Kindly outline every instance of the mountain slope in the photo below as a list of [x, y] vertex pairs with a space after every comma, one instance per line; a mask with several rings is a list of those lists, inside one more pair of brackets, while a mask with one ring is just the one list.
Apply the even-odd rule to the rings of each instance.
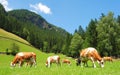
[[[2, 13], [0, 15], [0, 28], [1, 28], [7, 31], [17, 35], [26, 40], [33, 46], [45, 52], [50, 52], [59, 53], [63, 51], [62, 49], [65, 49], [65, 45], [68, 44], [69, 42], [65, 39], [69, 40], [71, 39], [67, 39], [67, 38], [71, 36], [70, 34], [63, 29], [60, 28], [50, 24], [51, 23], [49, 23], [44, 19], [40, 16], [30, 11], [21, 9], [22, 10], [15, 10], [8, 12], [4, 11], [8, 14]], [[1, 9], [0, 12], [4, 10], [5, 9]], [[67, 44], [66, 42], [67, 42], [68, 42]]]
[[3, 10], [1, 11], [0, 12], [0, 14], [6, 14], [6, 12], [3, 6], [0, 4], [0, 10]]
[[12, 16], [18, 20], [22, 22], [26, 22], [31, 23], [43, 29], [53, 30], [60, 33], [65, 34], [67, 33], [65, 30], [59, 27], [56, 27], [56, 26], [49, 23], [41, 16], [35, 13], [25, 9], [19, 9], [17, 10], [13, 10], [8, 12], [8, 15], [11, 16]]

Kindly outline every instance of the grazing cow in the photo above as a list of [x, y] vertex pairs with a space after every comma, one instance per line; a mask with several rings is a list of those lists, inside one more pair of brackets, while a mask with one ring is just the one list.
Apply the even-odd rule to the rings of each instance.
[[[96, 61], [101, 65], [99, 66], [104, 67], [103, 61], [104, 63], [104, 61], [98, 53], [96, 49], [91, 47], [84, 49], [80, 52], [80, 56], [82, 61], [86, 61], [87, 62], [89, 60], [91, 60], [93, 64], [93, 67], [96, 68], [95, 61]], [[81, 61], [81, 65], [82, 67], [82, 63]]]
[[20, 52], [18, 53], [17, 53], [15, 57], [14, 58], [14, 59], [11, 63], [10, 65], [13, 67], [15, 67], [15, 66], [18, 62], [20, 68], [23, 64], [25, 62], [26, 62], [28, 66], [28, 63], [31, 67], [32, 65], [36, 66], [36, 54], [32, 52]]
[[77, 58], [76, 60], [75, 58], [76, 64], [77, 66], [81, 64], [82, 61], [84, 64], [84, 66], [88, 66], [87, 61], [83, 60], [80, 59], [82, 58]]
[[46, 67], [51, 67], [49, 66], [53, 63], [60, 64], [60, 57], [56, 55], [57, 56], [49, 56], [47, 59], [46, 63]]
[[65, 64], [71, 65], [71, 63], [69, 59], [64, 59], [63, 58], [62, 63], [67, 63]]
[[104, 61], [108, 61], [113, 62], [113, 61], [112, 57], [103, 57]]

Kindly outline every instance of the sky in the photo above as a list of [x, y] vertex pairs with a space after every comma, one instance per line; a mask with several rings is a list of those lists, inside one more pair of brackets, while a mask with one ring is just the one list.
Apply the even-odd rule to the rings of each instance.
[[50, 23], [56, 26], [60, 27], [73, 34], [76, 28], [77, 30], [80, 25], [81, 25], [84, 30], [88, 25], [92, 18], [93, 19], [98, 19], [98, 21], [100, 17], [103, 12], [106, 16], [109, 11], [113, 12], [115, 17], [118, 17], [116, 16], [120, 15], [120, 0], [0, 0], [0, 2], [4, 7], [6, 11], [10, 11], [16, 9], [26, 9], [36, 13], [40, 15]]

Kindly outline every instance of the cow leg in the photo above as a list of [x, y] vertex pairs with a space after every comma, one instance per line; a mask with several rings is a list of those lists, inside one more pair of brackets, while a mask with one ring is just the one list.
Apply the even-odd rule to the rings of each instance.
[[19, 68], [22, 66], [23, 62], [22, 60], [20, 61], [19, 62]]
[[80, 64], [80, 66], [83, 67], [83, 63], [81, 59]]
[[32, 67], [33, 63], [34, 62], [30, 62], [30, 67]]
[[34, 58], [30, 58], [29, 63], [29, 64], [31, 68], [33, 64], [35, 68], [36, 66], [36, 62]]
[[56, 63], [57, 65], [61, 65], [60, 60], [56, 61]]
[[88, 64], [86, 60], [85, 62], [87, 67], [88, 67]]
[[93, 67], [96, 68], [96, 66], [93, 58], [92, 57], [90, 58], [93, 64]]
[[35, 59], [33, 63], [34, 65], [36, 68], [36, 63]]
[[61, 65], [60, 61], [60, 57], [57, 61], [57, 64]]
[[49, 69], [51, 64], [50, 61], [48, 61], [48, 67]]
[[30, 62], [26, 62], [25, 67], [27, 67], [29, 63]]
[[36, 62], [34, 58], [33, 59], [32, 66], [33, 64], [35, 68], [36, 66]]
[[84, 66], [88, 67], [87, 61], [83, 61], [84, 65]]

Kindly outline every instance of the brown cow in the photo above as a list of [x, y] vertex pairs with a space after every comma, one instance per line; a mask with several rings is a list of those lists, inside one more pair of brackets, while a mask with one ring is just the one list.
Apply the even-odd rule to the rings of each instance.
[[63, 58], [62, 63], [67, 63], [65, 64], [71, 65], [71, 63], [69, 59], [64, 59]]
[[113, 62], [113, 61], [112, 57], [103, 57], [104, 61], [108, 61]]
[[36, 66], [36, 54], [32, 52], [20, 52], [15, 55], [17, 56], [15, 56], [13, 61], [12, 61], [10, 65], [13, 67], [15, 67], [15, 66], [18, 62], [20, 68], [22, 66], [24, 62], [27, 62], [27, 66], [29, 64], [31, 67], [32, 65]]
[[49, 56], [47, 59], [46, 63], [46, 67], [51, 67], [49, 66], [53, 63], [60, 64], [60, 56], [56, 55], [57, 56]]
[[[84, 49], [80, 52], [80, 56], [82, 61], [86, 61], [91, 60], [93, 64], [93, 67], [96, 68], [95, 61], [96, 61], [101, 65], [99, 66], [104, 67], [103, 61], [104, 62], [100, 55], [98, 53], [96, 49], [91, 47]], [[82, 67], [82, 63], [81, 61], [81, 65]]]

